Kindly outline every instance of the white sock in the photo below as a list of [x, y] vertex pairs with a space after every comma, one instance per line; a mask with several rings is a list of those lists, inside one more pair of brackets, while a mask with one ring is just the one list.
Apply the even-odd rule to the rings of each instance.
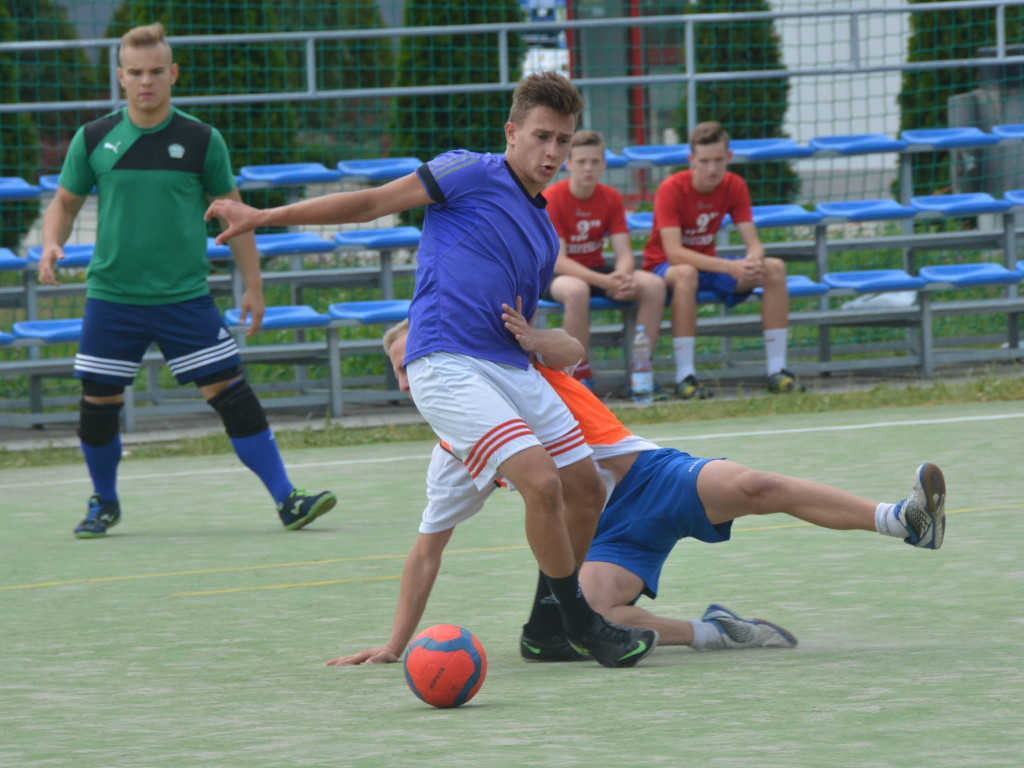
[[694, 640], [692, 644], [692, 649], [697, 651], [706, 650], [721, 650], [726, 648], [725, 644], [720, 631], [713, 623], [701, 620], [690, 620], [694, 633]]
[[909, 532], [896, 513], [897, 504], [879, 503], [876, 508], [875, 515], [875, 526], [877, 531], [882, 534], [903, 539], [909, 536]]
[[689, 375], [695, 375], [694, 359], [695, 337], [673, 337], [673, 346], [676, 369], [676, 375], [675, 379], [677, 383], [682, 381]]
[[784, 368], [786, 363], [788, 340], [787, 342], [788, 328], [765, 330], [763, 333], [766, 356], [767, 375], [771, 376]]

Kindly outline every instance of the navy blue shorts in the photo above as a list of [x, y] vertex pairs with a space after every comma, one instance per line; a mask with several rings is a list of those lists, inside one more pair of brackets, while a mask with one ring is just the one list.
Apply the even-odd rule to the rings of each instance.
[[708, 520], [696, 488], [698, 474], [703, 466], [714, 459], [697, 458], [669, 447], [656, 450], [641, 452], [629, 471], [616, 487], [603, 512], [586, 560], [614, 563], [639, 576], [644, 584], [642, 592], [652, 598], [656, 597], [659, 579], [665, 560], [680, 539], [689, 537], [708, 543], [724, 542], [730, 539], [732, 521], [714, 526]]
[[[712, 291], [728, 307], [733, 307], [745, 301], [750, 296], [752, 292], [737, 293], [735, 289], [738, 281], [730, 275], [725, 273], [698, 271], [698, 291]], [[652, 271], [664, 279], [666, 271], [672, 265], [668, 262], [663, 262], [655, 267]], [[740, 257], [720, 256], [719, 258], [736, 260]]]
[[91, 298], [87, 299], [83, 319], [82, 335], [75, 361], [74, 377], [116, 385], [131, 385], [140, 366], [143, 356], [152, 342], [157, 344], [177, 381], [184, 384], [242, 363], [237, 346], [211, 296], [207, 295], [182, 302], [162, 305], [132, 305]]

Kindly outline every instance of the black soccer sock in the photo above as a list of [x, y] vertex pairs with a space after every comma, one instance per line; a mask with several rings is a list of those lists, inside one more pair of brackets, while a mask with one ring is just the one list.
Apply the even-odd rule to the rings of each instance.
[[586, 601], [578, 580], [578, 571], [574, 571], [570, 576], [558, 578], [544, 575], [557, 602], [566, 631], [571, 640], [581, 638], [589, 632], [597, 615]]
[[539, 572], [537, 588], [532, 610], [524, 631], [532, 639], [548, 639], [563, 630], [563, 623], [557, 600], [553, 596], [551, 589], [543, 573]]

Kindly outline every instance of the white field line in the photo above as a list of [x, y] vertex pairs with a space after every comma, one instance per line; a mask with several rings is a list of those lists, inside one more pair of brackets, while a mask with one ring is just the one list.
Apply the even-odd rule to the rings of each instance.
[[[660, 437], [655, 441], [662, 444], [696, 441], [700, 440], [780, 436], [784, 435], [900, 428], [910, 426], [942, 425], [946, 424], [1000, 421], [1024, 418], [1024, 413], [999, 414], [929, 419], [917, 419], [856, 424], [729, 432], [694, 435]], [[406, 461], [428, 461], [430, 454], [411, 455], [362, 459], [350, 459], [322, 462], [288, 463], [288, 470], [316, 467], [349, 466], [372, 464], [389, 464]], [[223, 474], [250, 471], [241, 465], [222, 468], [177, 472], [122, 475], [117, 479], [119, 483], [134, 481]], [[69, 485], [90, 483], [89, 476], [60, 480], [46, 480], [46, 486]], [[0, 492], [10, 489], [33, 487], [39, 487], [39, 481], [20, 483], [0, 483]]]

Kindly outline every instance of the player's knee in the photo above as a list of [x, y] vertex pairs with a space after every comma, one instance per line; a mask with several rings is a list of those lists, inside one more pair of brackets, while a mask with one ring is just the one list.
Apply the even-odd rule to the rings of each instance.
[[751, 513], [761, 515], [768, 514], [779, 511], [775, 502], [784, 480], [781, 476], [774, 473], [752, 470], [746, 470], [737, 480], [737, 488], [744, 497], [744, 504]]
[[780, 259], [773, 257], [767, 257], [764, 262], [766, 282], [784, 284], [786, 280], [786, 270], [785, 263]]
[[694, 267], [688, 264], [676, 264], [669, 268], [666, 273], [666, 283], [674, 292], [681, 291], [695, 291], [697, 286], [698, 272]]
[[539, 510], [556, 510], [560, 508], [562, 492], [562, 486], [558, 472], [552, 466], [552, 471], [539, 472], [530, 477], [529, 482], [526, 486], [517, 485], [517, 488], [531, 506]]
[[100, 447], [108, 444], [117, 437], [119, 430], [119, 420], [120, 412], [123, 406], [122, 402], [100, 404], [88, 401], [83, 397], [80, 402], [80, 409], [78, 431], [78, 438], [86, 445]]
[[265, 413], [255, 393], [244, 378], [207, 401], [221, 418], [228, 436], [232, 438], [241, 438], [250, 437], [266, 430], [269, 426]]

